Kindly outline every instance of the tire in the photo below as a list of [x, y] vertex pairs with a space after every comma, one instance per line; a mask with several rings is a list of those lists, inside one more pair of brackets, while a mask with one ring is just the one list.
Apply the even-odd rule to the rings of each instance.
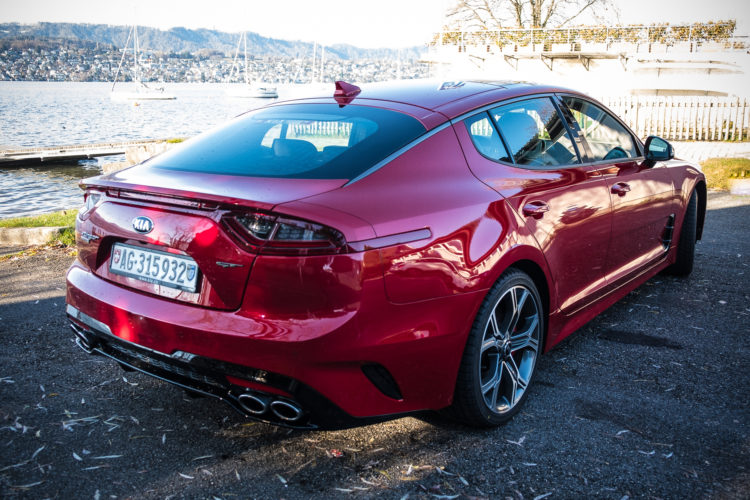
[[670, 266], [666, 269], [666, 273], [678, 276], [686, 276], [690, 275], [693, 269], [695, 248], [697, 231], [697, 195], [694, 190], [689, 200], [683, 220], [677, 250], [677, 257], [675, 263]]
[[492, 427], [505, 423], [517, 413], [527, 397], [540, 351], [545, 318], [541, 300], [535, 284], [528, 275], [519, 270], [511, 269], [503, 274], [487, 295], [478, 312], [467, 341], [457, 379], [453, 403], [445, 412], [451, 417], [468, 425], [480, 427]]

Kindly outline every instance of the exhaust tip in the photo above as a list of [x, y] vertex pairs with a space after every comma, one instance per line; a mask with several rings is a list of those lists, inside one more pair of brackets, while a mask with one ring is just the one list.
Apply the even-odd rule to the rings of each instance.
[[256, 415], [260, 415], [264, 413], [268, 410], [268, 403], [266, 399], [257, 395], [250, 393], [245, 393], [238, 396], [238, 401], [241, 407], [250, 414]]
[[70, 326], [73, 331], [75, 335], [75, 341], [78, 346], [88, 354], [93, 354], [94, 345], [85, 334], [84, 330], [73, 323], [70, 323]]
[[275, 400], [270, 404], [270, 408], [273, 414], [284, 421], [293, 422], [297, 421], [301, 418], [303, 413], [301, 408], [295, 404], [284, 400]]

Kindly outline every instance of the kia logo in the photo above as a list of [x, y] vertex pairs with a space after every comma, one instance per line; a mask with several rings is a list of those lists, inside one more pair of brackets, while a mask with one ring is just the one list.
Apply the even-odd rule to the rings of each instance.
[[151, 232], [154, 226], [153, 221], [149, 218], [144, 216], [140, 216], [132, 219], [132, 225], [135, 230], [139, 233], [145, 234]]

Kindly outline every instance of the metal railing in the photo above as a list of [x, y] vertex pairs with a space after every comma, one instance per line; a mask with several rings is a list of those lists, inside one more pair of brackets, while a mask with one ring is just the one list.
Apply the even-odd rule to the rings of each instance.
[[584, 27], [484, 30], [465, 31], [461, 30], [448, 30], [435, 33], [429, 45], [433, 47], [458, 47], [460, 53], [470, 47], [485, 47], [487, 52], [499, 47], [501, 51], [510, 46], [514, 50], [524, 49], [539, 50], [563, 50], [580, 51], [582, 46], [593, 46], [606, 50], [618, 45], [660, 45], [668, 47], [684, 43], [692, 51], [696, 51], [706, 44], [716, 44], [723, 50], [745, 50], [748, 46], [747, 37], [735, 35], [736, 22], [730, 21], [715, 23], [696, 23], [684, 25], [668, 25], [588, 26]]

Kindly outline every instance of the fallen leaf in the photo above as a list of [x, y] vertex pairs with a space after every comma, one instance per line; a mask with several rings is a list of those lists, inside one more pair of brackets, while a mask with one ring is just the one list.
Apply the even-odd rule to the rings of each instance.
[[524, 434], [518, 441], [514, 441], [506, 439], [506, 441], [512, 444], [519, 445], [517, 446], [522, 446], [522, 444], [524, 441], [526, 437]]

